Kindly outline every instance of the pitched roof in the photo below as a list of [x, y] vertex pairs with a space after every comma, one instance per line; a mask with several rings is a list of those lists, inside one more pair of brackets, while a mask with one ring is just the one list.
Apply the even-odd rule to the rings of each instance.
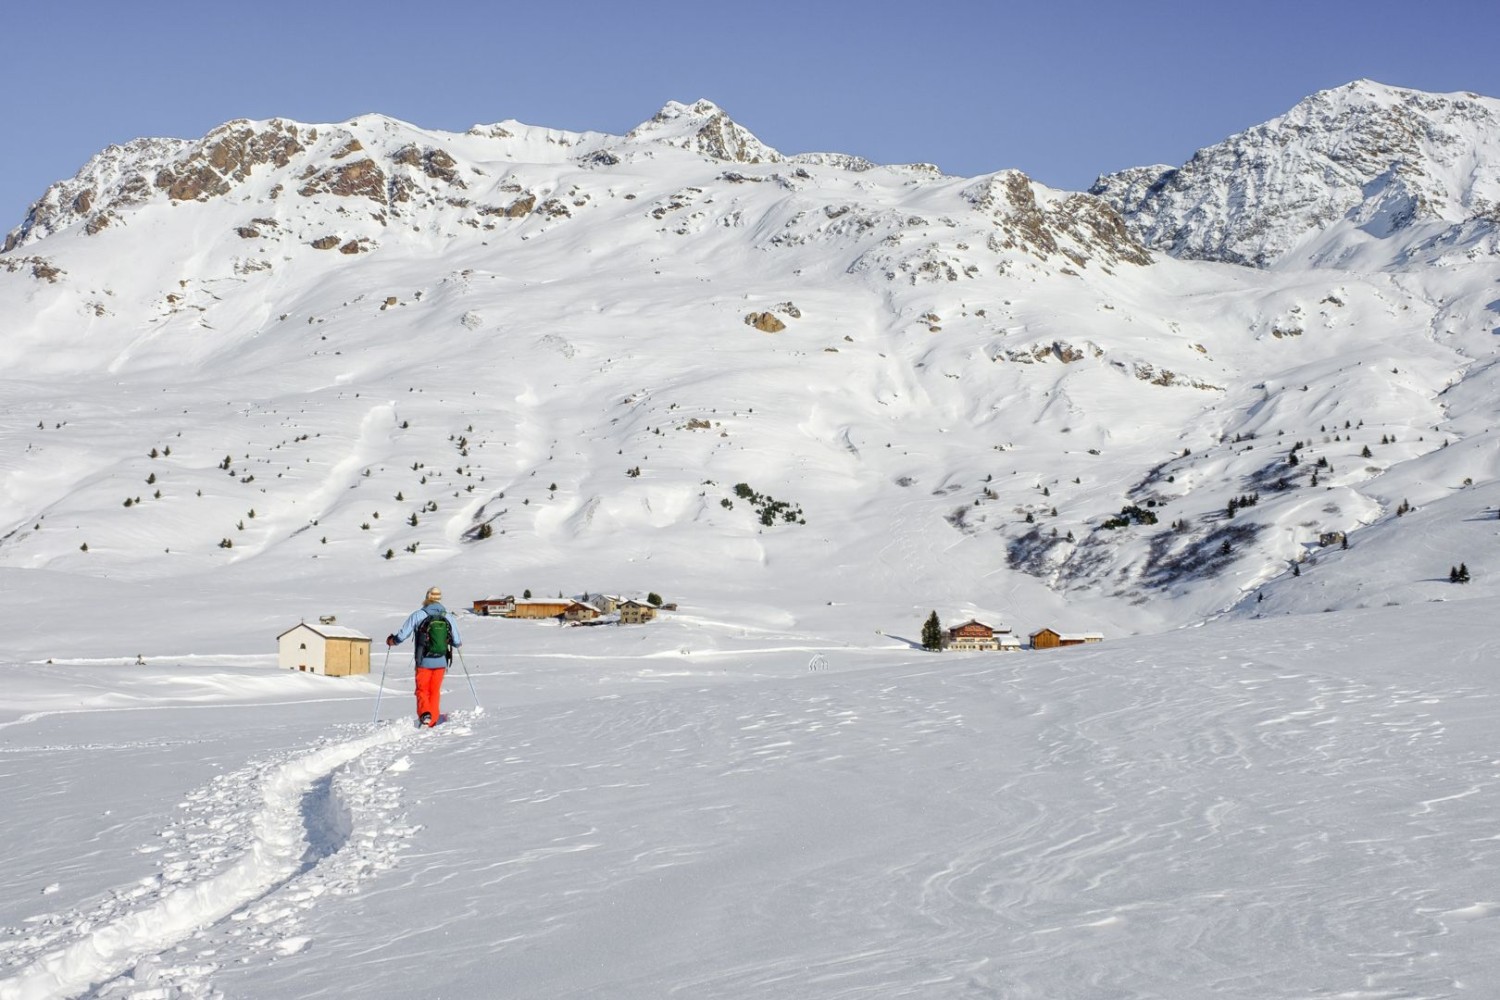
[[354, 629], [341, 626], [331, 625], [314, 624], [302, 622], [278, 635], [277, 639], [299, 628], [305, 628], [324, 638], [361, 639], [367, 641], [371, 638]]
[[1029, 634], [1028, 638], [1032, 638], [1044, 632], [1050, 632], [1062, 639], [1103, 639], [1103, 632], [1083, 632], [1063, 631], [1049, 627], [1045, 627]]

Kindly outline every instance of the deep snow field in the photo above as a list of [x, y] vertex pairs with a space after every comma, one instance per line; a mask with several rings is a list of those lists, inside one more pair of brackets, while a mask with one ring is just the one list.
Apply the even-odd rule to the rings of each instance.
[[[3, 664], [8, 695], [0, 715], [0, 794], [8, 805], [0, 912], [0, 997], [771, 997], [1240, 998], [1428, 998], [1489, 995], [1500, 981], [1500, 897], [1491, 878], [1500, 842], [1491, 796], [1500, 778], [1500, 684], [1490, 599], [1206, 625], [1083, 648], [1003, 654], [921, 653], [903, 636], [817, 634], [683, 612], [644, 626], [582, 628], [460, 616], [467, 650], [445, 686], [446, 723], [430, 732], [413, 729], [406, 648], [391, 656], [378, 722], [371, 722], [380, 674], [355, 680], [281, 672], [272, 655], [119, 655]], [[93, 646], [125, 628], [99, 613], [66, 618], [60, 632], [93, 630]], [[186, 645], [211, 641], [213, 621], [183, 618]]]

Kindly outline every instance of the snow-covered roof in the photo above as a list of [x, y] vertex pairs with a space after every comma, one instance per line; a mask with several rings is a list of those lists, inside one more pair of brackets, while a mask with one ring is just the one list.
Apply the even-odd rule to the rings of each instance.
[[1064, 640], [1074, 640], [1103, 639], [1103, 632], [1086, 632], [1064, 631], [1048, 627], [1030, 633], [1029, 637], [1034, 637], [1044, 632], [1051, 632]]
[[306, 622], [302, 622], [278, 635], [277, 639], [299, 628], [305, 628], [325, 638], [359, 639], [369, 641], [370, 637], [354, 629], [335, 625], [314, 625]]

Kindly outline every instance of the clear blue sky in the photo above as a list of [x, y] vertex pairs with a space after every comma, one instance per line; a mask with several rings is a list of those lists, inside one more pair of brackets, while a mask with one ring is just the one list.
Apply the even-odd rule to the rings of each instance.
[[466, 0], [263, 0], [235, 5], [183, 0], [0, 0], [0, 39], [6, 73], [0, 103], [0, 235], [21, 221], [30, 203], [105, 146], [141, 136], [197, 137], [229, 119], [282, 117], [317, 124], [377, 111], [426, 128], [456, 130], [509, 118], [566, 129], [625, 132], [671, 100], [712, 99], [765, 142], [785, 152], [841, 151], [883, 162], [927, 161], [962, 176], [1015, 167], [1056, 188], [1083, 189], [1100, 173], [1138, 164], [1183, 162], [1197, 149], [1285, 111], [1307, 94], [1359, 78], [1439, 92], [1469, 90], [1500, 98], [1500, 3], [1495, 0], [1262, 0], [1257, 4], [1054, 0], [798, 0], [559, 0], [519, 3]]

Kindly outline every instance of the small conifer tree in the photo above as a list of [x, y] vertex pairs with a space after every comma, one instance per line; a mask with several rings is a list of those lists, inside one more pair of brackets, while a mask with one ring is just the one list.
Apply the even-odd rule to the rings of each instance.
[[930, 651], [939, 651], [942, 647], [942, 627], [937, 614], [934, 609], [923, 624], [921, 632], [921, 640], [923, 648]]

